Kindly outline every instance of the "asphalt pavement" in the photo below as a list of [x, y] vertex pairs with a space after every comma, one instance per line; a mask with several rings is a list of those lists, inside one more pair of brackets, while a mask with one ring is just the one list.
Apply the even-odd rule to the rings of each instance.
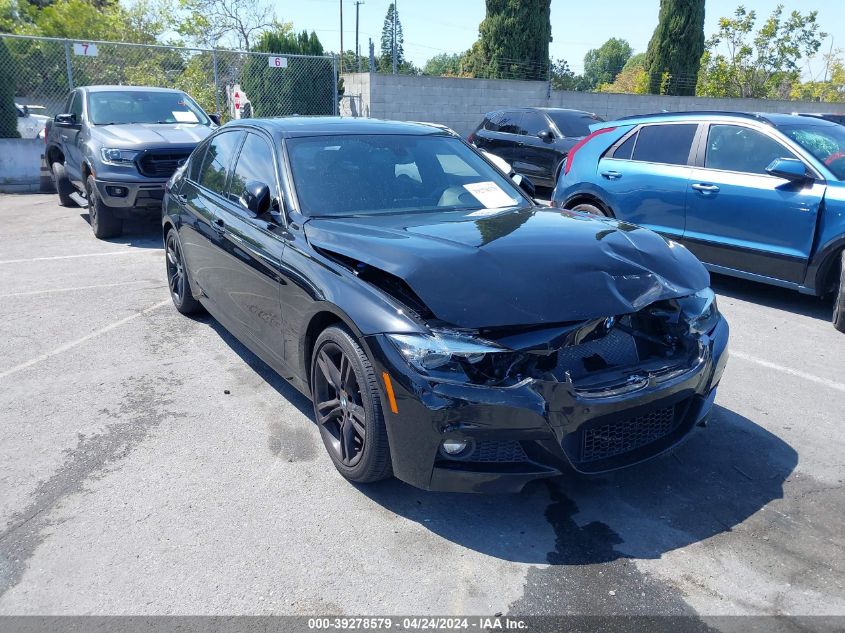
[[60, 208], [54, 195], [0, 196], [0, 614], [518, 614], [845, 615], [845, 337], [829, 324], [830, 303], [781, 289], [716, 276], [712, 281], [732, 330], [730, 357], [710, 424], [670, 454], [636, 467], [598, 478], [563, 477], [530, 485], [520, 496], [486, 496], [426, 493], [394, 480], [370, 486], [352, 486], [336, 472], [324, 450], [307, 401], [210, 318], [184, 318], [170, 305], [158, 224], [131, 224], [125, 237], [99, 242], [91, 234], [85, 210]]

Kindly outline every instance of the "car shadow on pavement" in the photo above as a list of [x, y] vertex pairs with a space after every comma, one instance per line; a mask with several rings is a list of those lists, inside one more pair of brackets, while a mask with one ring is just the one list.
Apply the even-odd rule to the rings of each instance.
[[[103, 242], [118, 245], [124, 245], [136, 248], [163, 249], [163, 239], [160, 220], [154, 219], [139, 219], [125, 220], [123, 234], [117, 237], [100, 240]], [[84, 219], [90, 226], [90, 217], [88, 212], [80, 213], [80, 217]]]
[[825, 321], [830, 321], [833, 308], [831, 300], [814, 296], [801, 294], [797, 291], [743, 279], [711, 273], [711, 286], [716, 293], [736, 299]]
[[687, 442], [668, 454], [644, 464], [599, 477], [564, 476], [530, 483], [520, 495], [494, 496], [423, 492], [396, 480], [359, 487], [360, 491], [387, 509], [458, 545], [503, 560], [536, 564], [585, 565], [630, 558], [658, 558], [665, 553], [731, 530], [775, 499], [783, 498], [783, 485], [798, 462], [797, 452], [780, 438], [735, 412], [717, 406], [706, 429], [697, 429]]

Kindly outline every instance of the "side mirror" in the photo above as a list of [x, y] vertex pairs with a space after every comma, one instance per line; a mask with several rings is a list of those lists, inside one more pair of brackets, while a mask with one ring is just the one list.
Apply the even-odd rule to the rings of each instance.
[[76, 125], [77, 122], [75, 114], [67, 113], [62, 114], [55, 115], [54, 121], [57, 125], [64, 126], [71, 126]]
[[258, 181], [250, 181], [246, 183], [243, 193], [240, 198], [240, 203], [248, 210], [256, 215], [261, 215], [265, 213], [270, 209], [271, 201], [271, 196], [269, 186], [265, 183]]
[[213, 113], [208, 115], [210, 120], [216, 125], [219, 126], [221, 125], [221, 115], [218, 113]]
[[525, 193], [532, 199], [536, 196], [536, 188], [533, 182], [526, 177], [520, 174], [514, 174], [511, 178], [514, 183]]
[[548, 143], [554, 141], [555, 137], [553, 133], [549, 130], [544, 130], [536, 134], [540, 139]]
[[794, 182], [806, 181], [811, 178], [808, 174], [805, 166], [803, 162], [797, 159], [787, 158], [777, 158], [765, 169], [768, 174]]

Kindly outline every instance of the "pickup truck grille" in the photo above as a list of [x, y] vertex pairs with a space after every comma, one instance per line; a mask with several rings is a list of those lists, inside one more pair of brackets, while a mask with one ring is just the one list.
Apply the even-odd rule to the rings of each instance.
[[192, 150], [188, 149], [184, 150], [148, 151], [136, 160], [139, 172], [145, 176], [157, 178], [169, 178], [176, 170], [182, 161], [186, 160], [190, 154]]

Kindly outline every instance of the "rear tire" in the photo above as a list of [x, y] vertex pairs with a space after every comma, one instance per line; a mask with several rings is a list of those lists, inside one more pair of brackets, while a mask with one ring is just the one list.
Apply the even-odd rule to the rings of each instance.
[[94, 234], [98, 239], [102, 239], [119, 236], [123, 231], [123, 221], [115, 216], [114, 209], [104, 204], [99, 195], [93, 175], [89, 175], [86, 181], [86, 195], [88, 202], [88, 207], [90, 222]]
[[392, 477], [392, 466], [387, 434], [375, 372], [363, 349], [347, 329], [340, 326], [331, 326], [321, 333], [315, 342], [311, 368], [311, 390], [315, 416], [325, 447], [337, 470], [348, 480], [358, 483], [369, 483]]
[[59, 199], [60, 206], [67, 207], [77, 206], [70, 196], [75, 190], [67, 174], [63, 163], [57, 162], [53, 162], [51, 167], [54, 183]]
[[840, 271], [840, 276], [838, 288], [834, 294], [834, 305], [832, 321], [835, 328], [841, 332], [845, 333], [845, 250], [841, 252]]
[[599, 207], [595, 205], [587, 203], [582, 203], [573, 207], [571, 210], [590, 214], [602, 217], [610, 217], [609, 214]]

